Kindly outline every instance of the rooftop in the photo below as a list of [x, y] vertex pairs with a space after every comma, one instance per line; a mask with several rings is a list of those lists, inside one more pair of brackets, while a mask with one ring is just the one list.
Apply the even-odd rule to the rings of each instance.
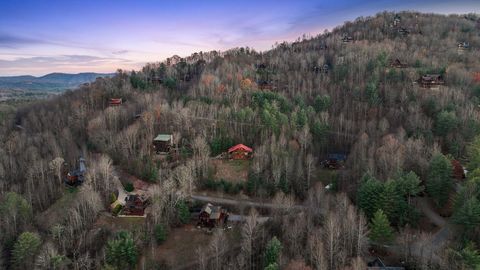
[[170, 134], [161, 134], [157, 135], [154, 139], [154, 141], [158, 141], [167, 142], [171, 140], [172, 139], [172, 135]]

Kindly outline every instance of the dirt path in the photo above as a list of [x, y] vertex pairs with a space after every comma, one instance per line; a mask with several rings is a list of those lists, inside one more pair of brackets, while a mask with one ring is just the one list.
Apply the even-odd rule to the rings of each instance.
[[447, 222], [446, 222], [445, 218], [444, 218], [439, 215], [434, 211], [430, 201], [427, 198], [423, 197], [419, 197], [421, 198], [417, 198], [417, 205], [423, 214], [433, 223], [437, 226], [441, 228], [445, 226]]
[[192, 200], [204, 202], [209, 202], [219, 204], [239, 206], [246, 206], [259, 208], [278, 209], [285, 209], [289, 208], [301, 210], [306, 208], [302, 205], [295, 205], [291, 206], [287, 205], [282, 205], [270, 203], [259, 202], [248, 200], [231, 199], [216, 197], [193, 194], [190, 196]]
[[[448, 220], [436, 213], [430, 201], [426, 198], [417, 198], [417, 206], [422, 213], [433, 223], [440, 228], [435, 234], [433, 234], [428, 243], [424, 242], [420, 239], [415, 240], [409, 247], [412, 254], [423, 258], [427, 260], [432, 260], [437, 263], [441, 263], [441, 257], [437, 254], [440, 250], [452, 236], [452, 225], [448, 223]], [[402, 246], [397, 244], [387, 247], [387, 250], [395, 254], [400, 255], [402, 254]], [[431, 247], [431, 250], [426, 250], [425, 247]]]

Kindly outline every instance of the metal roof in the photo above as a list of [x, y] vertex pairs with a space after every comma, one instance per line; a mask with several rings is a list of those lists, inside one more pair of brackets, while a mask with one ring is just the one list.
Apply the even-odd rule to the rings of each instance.
[[161, 134], [157, 135], [154, 139], [154, 141], [159, 141], [166, 142], [171, 140], [172, 139], [172, 135], [170, 134]]

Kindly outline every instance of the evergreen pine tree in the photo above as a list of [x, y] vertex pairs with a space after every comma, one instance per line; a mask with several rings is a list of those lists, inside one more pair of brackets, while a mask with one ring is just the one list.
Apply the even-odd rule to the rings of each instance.
[[453, 173], [451, 163], [448, 158], [441, 154], [437, 154], [431, 159], [428, 175], [427, 187], [427, 191], [432, 198], [438, 206], [443, 207], [447, 202], [449, 198], [450, 193], [453, 187], [452, 174]]
[[370, 235], [369, 235], [371, 240], [378, 244], [386, 244], [390, 243], [393, 239], [393, 230], [390, 225], [390, 223], [387, 217], [382, 210], [377, 210], [379, 211], [376, 211], [372, 219], [372, 221], [370, 227]]

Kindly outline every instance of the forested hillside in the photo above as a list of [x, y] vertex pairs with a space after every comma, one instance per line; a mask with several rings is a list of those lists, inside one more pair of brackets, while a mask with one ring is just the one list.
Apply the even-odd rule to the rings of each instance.
[[[272, 50], [260, 53], [248, 48], [237, 48], [224, 52], [199, 52], [185, 58], [174, 56], [163, 62], [147, 64], [141, 71], [118, 71], [113, 78], [103, 78], [57, 97], [24, 106], [0, 119], [0, 268], [15, 269], [145, 269], [363, 269], [376, 256], [384, 257], [391, 263], [413, 269], [478, 269], [480, 262], [480, 22], [476, 15], [448, 16], [407, 12], [399, 13], [384, 12], [373, 17], [360, 18], [314, 37], [303, 37], [292, 43], [275, 44]], [[168, 243], [169, 235], [189, 221], [188, 207], [194, 208], [191, 197], [200, 193], [225, 195], [229, 198], [268, 202], [282, 206], [268, 210], [242, 206], [231, 207], [230, 211], [247, 218], [231, 230], [216, 230], [188, 256], [193, 263], [183, 266], [156, 259], [155, 252]], [[110, 213], [109, 209], [124, 174], [143, 180], [151, 185], [149, 210], [146, 219], [126, 229], [120, 224], [103, 226], [102, 217]], [[240, 143], [253, 147], [253, 158], [246, 163], [246, 181], [232, 183], [215, 178], [212, 162], [230, 147]], [[78, 188], [65, 187], [64, 172], [74, 166], [82, 155], [88, 164], [85, 182]], [[175, 151], [160, 159], [152, 149], [152, 141], [159, 134], [172, 134]], [[339, 170], [327, 170], [324, 165], [331, 154], [344, 153], [348, 158]], [[439, 85], [425, 86], [425, 78], [433, 74], [442, 78]], [[108, 106], [111, 98], [122, 98], [121, 106]]]

